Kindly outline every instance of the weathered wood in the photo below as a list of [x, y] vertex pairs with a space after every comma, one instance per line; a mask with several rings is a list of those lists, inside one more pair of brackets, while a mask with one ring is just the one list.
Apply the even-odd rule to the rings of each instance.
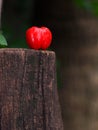
[[51, 51], [36, 51], [28, 49], [0, 49], [0, 130], [63, 130], [63, 126], [61, 116], [57, 90], [56, 79], [55, 58], [55, 53]]

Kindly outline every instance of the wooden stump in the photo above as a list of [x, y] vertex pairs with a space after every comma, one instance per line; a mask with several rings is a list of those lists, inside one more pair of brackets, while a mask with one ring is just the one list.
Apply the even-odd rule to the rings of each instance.
[[55, 53], [51, 51], [36, 51], [28, 49], [0, 49], [0, 130], [63, 130], [63, 125], [61, 117], [60, 108], [58, 98], [57, 88], [56, 81], [56, 76], [55, 57]]

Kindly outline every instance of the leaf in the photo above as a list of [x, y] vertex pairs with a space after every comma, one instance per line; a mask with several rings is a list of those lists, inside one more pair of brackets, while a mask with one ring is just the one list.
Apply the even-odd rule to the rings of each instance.
[[1, 33], [0, 36], [0, 48], [8, 47], [7, 46], [7, 42], [5, 38]]

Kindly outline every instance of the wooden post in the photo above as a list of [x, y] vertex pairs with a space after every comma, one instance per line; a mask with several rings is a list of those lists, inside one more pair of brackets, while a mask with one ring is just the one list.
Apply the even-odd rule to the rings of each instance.
[[55, 55], [55, 53], [51, 51], [36, 51], [29, 49], [9, 49], [5, 48], [7, 49], [0, 49], [0, 130], [63, 130], [63, 126], [61, 116], [57, 90], [56, 79]]

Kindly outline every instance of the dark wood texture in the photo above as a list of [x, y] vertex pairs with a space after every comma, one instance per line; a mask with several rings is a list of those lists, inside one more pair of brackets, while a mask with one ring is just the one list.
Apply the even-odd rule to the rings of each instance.
[[63, 130], [63, 125], [61, 117], [60, 109], [57, 90], [56, 77], [55, 57], [55, 53], [51, 51], [36, 51], [28, 49], [0, 49], [0, 130]]

